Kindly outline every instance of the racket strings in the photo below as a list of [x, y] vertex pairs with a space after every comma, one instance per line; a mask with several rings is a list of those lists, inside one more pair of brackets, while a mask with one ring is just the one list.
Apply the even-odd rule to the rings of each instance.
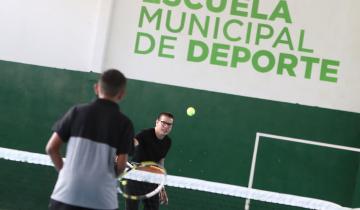
[[119, 181], [119, 185], [120, 191], [124, 197], [136, 200], [139, 199], [148, 198], [153, 196], [157, 194], [161, 190], [165, 183], [166, 179], [166, 173], [165, 169], [156, 164], [150, 163], [144, 164], [136, 165], [132, 168], [128, 170], [120, 176]]

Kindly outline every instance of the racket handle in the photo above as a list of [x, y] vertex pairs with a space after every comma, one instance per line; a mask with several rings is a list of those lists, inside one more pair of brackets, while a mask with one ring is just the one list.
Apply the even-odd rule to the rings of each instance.
[[131, 163], [127, 162], [126, 161], [126, 165], [130, 168], [133, 168], [134, 167]]

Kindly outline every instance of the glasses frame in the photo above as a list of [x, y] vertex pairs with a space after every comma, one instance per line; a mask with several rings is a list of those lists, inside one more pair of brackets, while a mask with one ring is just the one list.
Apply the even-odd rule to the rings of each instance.
[[163, 120], [159, 120], [159, 122], [160, 122], [162, 126], [166, 126], [165, 125], [169, 127], [170, 127], [174, 124], [172, 123], [170, 123]]

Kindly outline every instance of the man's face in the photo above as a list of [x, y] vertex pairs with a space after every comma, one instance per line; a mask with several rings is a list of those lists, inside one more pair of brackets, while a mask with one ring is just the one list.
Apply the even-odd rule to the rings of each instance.
[[171, 132], [173, 124], [173, 119], [165, 115], [161, 115], [159, 119], [156, 120], [156, 123], [155, 130], [157, 134], [163, 137], [163, 136], [167, 135]]

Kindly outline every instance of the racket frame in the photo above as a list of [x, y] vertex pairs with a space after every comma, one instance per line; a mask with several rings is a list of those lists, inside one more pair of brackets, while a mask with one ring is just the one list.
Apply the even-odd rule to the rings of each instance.
[[150, 192], [143, 195], [130, 195], [126, 193], [121, 190], [121, 187], [118, 187], [118, 191], [124, 198], [134, 200], [140, 200], [149, 198], [159, 193], [163, 188], [165, 186], [167, 173], [164, 167], [155, 162], [150, 161], [146, 161], [144, 162], [139, 163], [135, 163], [133, 164], [128, 162], [126, 163], [129, 169], [124, 171], [118, 178], [119, 186], [121, 185], [122, 178], [131, 171], [141, 167], [152, 166], [158, 167], [161, 171], [163, 174], [164, 178], [154, 190]]

